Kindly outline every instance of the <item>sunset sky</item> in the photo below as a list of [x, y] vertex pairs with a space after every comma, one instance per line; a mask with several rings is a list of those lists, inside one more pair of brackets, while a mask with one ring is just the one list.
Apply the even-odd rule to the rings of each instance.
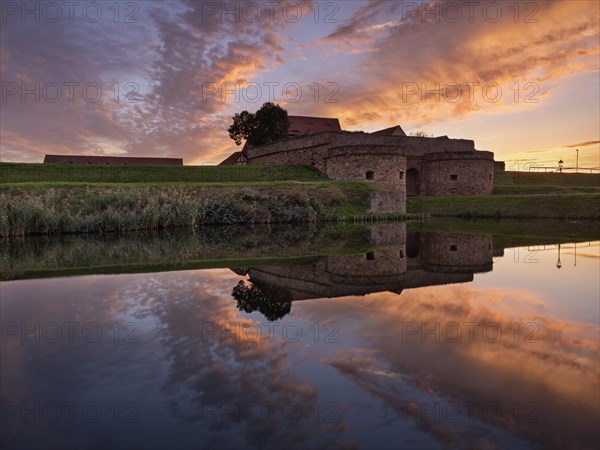
[[217, 163], [237, 149], [226, 130], [234, 113], [244, 110], [256, 111], [265, 101], [276, 101], [292, 115], [339, 117], [343, 129], [372, 131], [398, 124], [408, 133], [419, 131], [475, 140], [476, 149], [494, 151], [497, 160], [506, 160], [508, 170], [527, 169], [527, 163], [555, 167], [559, 158], [574, 167], [577, 147], [580, 167], [600, 167], [600, 1], [517, 2], [395, 1], [287, 1], [227, 2], [203, 1], [15, 2], [2, 0], [0, 69], [2, 89], [0, 161], [42, 162], [45, 153], [183, 157], [185, 164]]

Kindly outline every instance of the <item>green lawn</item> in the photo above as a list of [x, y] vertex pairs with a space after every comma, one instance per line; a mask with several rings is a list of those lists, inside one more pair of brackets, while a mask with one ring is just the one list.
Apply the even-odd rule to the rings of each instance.
[[0, 236], [34, 234], [48, 234], [150, 230], [167, 228], [200, 227], [204, 225], [286, 223], [301, 223], [348, 215], [367, 215], [369, 193], [374, 190], [372, 184], [344, 181], [299, 182], [288, 181], [271, 183], [224, 183], [188, 185], [173, 184], [169, 185], [135, 184], [61, 183], [45, 186], [47, 182], [18, 184], [14, 183], [0, 186]]
[[285, 181], [324, 181], [329, 180], [325, 175], [313, 168], [304, 166], [267, 165], [229, 166], [160, 166], [138, 165], [85, 165], [51, 164], [0, 163], [0, 185], [10, 183], [41, 183], [46, 182], [55, 183], [59, 182], [116, 183], [237, 183]]
[[495, 172], [493, 196], [441, 196], [409, 197], [407, 203], [407, 212], [412, 213], [439, 216], [513, 218], [562, 218], [585, 219], [600, 219], [600, 174], [566, 173]]
[[568, 173], [546, 173], [524, 172], [495, 172], [494, 177], [494, 194], [535, 194], [550, 193], [557, 194], [561, 193], [565, 194], [580, 193], [600, 193], [600, 174]]
[[590, 194], [553, 195], [549, 194], [535, 195], [503, 195], [481, 196], [436, 196], [408, 197], [407, 210], [411, 213], [426, 213], [437, 216], [519, 218], [561, 218], [584, 219], [600, 219], [600, 193]]
[[[305, 166], [171, 166], [59, 165], [0, 163], [0, 235], [101, 232], [202, 226], [206, 224], [315, 222], [325, 219], [342, 219], [368, 215], [368, 195], [377, 187], [365, 182], [333, 181], [313, 168]], [[574, 174], [499, 172], [495, 176], [494, 196], [443, 196], [409, 197], [406, 212], [421, 215], [471, 217], [600, 219], [600, 174]]]

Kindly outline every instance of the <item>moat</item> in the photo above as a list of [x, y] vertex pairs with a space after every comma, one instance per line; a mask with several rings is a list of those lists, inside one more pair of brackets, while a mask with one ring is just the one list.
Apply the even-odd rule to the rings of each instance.
[[283, 441], [291, 448], [595, 448], [600, 437], [599, 306], [600, 239], [597, 222], [447, 221], [440, 223], [381, 224], [308, 227], [215, 228], [144, 235], [86, 235], [14, 239], [2, 242], [0, 266], [2, 448], [280, 448]]

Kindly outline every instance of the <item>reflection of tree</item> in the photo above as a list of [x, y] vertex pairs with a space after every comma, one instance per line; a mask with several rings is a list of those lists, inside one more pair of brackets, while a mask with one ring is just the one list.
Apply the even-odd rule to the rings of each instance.
[[244, 311], [248, 313], [255, 311], [261, 312], [268, 321], [275, 321], [282, 318], [291, 311], [291, 304], [292, 296], [290, 291], [286, 289], [276, 287], [262, 283], [258, 286], [255, 282], [248, 287], [242, 279], [233, 289], [232, 296], [237, 302], [237, 306], [240, 311]]

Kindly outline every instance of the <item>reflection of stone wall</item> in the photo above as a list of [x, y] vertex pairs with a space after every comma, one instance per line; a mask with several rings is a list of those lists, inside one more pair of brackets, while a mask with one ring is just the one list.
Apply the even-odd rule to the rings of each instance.
[[[250, 279], [274, 284], [291, 290], [294, 300], [364, 294], [385, 291], [401, 292], [403, 289], [471, 281], [474, 273], [488, 271], [492, 268], [493, 247], [491, 235], [483, 235], [444, 233], [425, 233], [411, 234], [410, 244], [407, 240], [406, 225], [386, 224], [371, 227], [371, 241], [376, 247], [372, 250], [362, 254], [329, 256], [314, 264], [302, 266], [286, 267], [273, 267], [249, 270]], [[409, 258], [408, 249], [415, 257]]]
[[393, 224], [381, 224], [373, 225], [369, 228], [370, 236], [370, 240], [373, 245], [381, 246], [392, 245], [397, 245], [404, 246], [406, 242], [406, 223], [395, 223]]
[[371, 284], [375, 281], [383, 282], [398, 281], [398, 276], [406, 273], [406, 258], [403, 246], [384, 246], [360, 255], [343, 255], [327, 258], [327, 269], [332, 278], [335, 282], [352, 284], [363, 283]]
[[452, 233], [422, 233], [420, 243], [422, 247], [421, 258], [422, 263], [429, 271], [452, 272], [470, 270], [478, 272], [484, 271], [492, 269], [493, 248], [491, 235], [487, 235]]
[[328, 259], [327, 268], [330, 273], [334, 274], [337, 282], [347, 282], [354, 285], [358, 281], [371, 284], [374, 279], [387, 282], [402, 279], [397, 277], [406, 271], [406, 251], [405, 247], [406, 233], [406, 224], [378, 224], [370, 227], [370, 241], [376, 247], [371, 251], [361, 255], [343, 255]]

